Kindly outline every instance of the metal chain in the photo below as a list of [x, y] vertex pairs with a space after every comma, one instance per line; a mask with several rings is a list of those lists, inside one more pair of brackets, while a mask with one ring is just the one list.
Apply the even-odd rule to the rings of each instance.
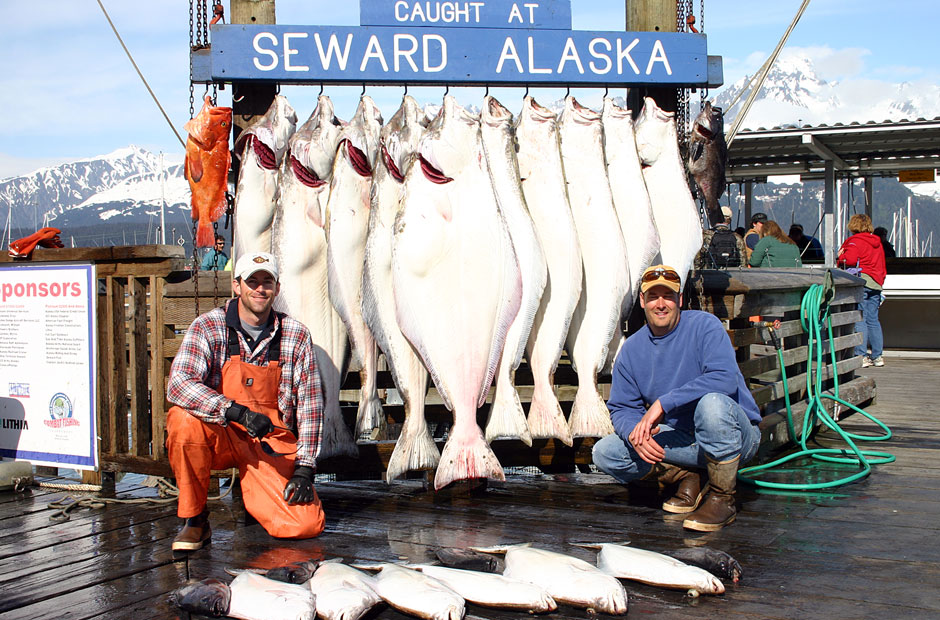
[[[213, 274], [213, 308], [218, 307], [219, 305], [218, 291], [219, 287], [219, 278], [218, 276], [219, 270], [217, 262], [218, 258], [216, 255], [216, 260], [214, 265]], [[214, 233], [213, 240], [218, 236], [218, 223], [214, 221], [213, 226]]]
[[201, 43], [204, 47], [208, 45], [208, 20], [206, 0], [199, 0], [200, 19], [201, 29]]
[[[189, 16], [190, 38], [190, 48], [191, 53], [195, 45], [194, 12], [194, 0], [190, 0]], [[194, 93], [193, 74], [192, 53], [190, 54], [190, 77], [189, 90], [190, 118], [193, 118], [194, 114]]]
[[200, 266], [197, 255], [197, 246], [196, 242], [197, 234], [197, 225], [194, 220], [192, 230], [193, 248], [192, 252], [193, 260], [192, 272], [193, 276], [194, 292], [195, 316], [198, 317], [200, 313], [199, 302], [199, 272]]

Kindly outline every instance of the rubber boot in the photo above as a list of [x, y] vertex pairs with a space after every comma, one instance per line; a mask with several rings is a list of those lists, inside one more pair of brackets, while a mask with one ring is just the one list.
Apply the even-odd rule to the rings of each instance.
[[708, 492], [701, 506], [683, 521], [683, 527], [690, 530], [706, 532], [716, 531], [734, 522], [736, 513], [735, 496], [736, 479], [740, 457], [736, 456], [725, 462], [717, 462], [706, 456], [709, 480], [708, 485]]
[[202, 548], [211, 538], [211, 530], [208, 518], [208, 510], [204, 510], [198, 515], [187, 519], [183, 528], [175, 538], [172, 543], [172, 551], [194, 551]]
[[663, 511], [675, 514], [683, 514], [693, 512], [699, 505], [707, 489], [704, 478], [703, 472], [685, 469], [675, 465], [666, 463], [660, 463], [666, 469], [659, 479], [663, 484], [674, 484], [678, 483], [678, 487], [673, 497], [665, 501], [662, 506]]

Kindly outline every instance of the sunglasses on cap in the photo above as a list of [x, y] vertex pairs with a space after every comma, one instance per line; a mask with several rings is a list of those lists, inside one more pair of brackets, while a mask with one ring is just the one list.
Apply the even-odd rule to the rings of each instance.
[[671, 282], [679, 283], [681, 280], [679, 275], [673, 270], [658, 268], [644, 273], [642, 277], [642, 282], [647, 283], [655, 281], [661, 278]]

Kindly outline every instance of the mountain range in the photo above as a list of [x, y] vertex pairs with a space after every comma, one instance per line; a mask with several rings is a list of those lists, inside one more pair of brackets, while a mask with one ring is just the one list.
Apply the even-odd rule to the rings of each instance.
[[[189, 186], [183, 176], [181, 155], [160, 156], [132, 145], [109, 154], [42, 169], [21, 176], [0, 180], [0, 219], [5, 217], [4, 242], [26, 235], [46, 225], [61, 229], [61, 237], [66, 246], [100, 246], [154, 243], [165, 237], [167, 243], [179, 243], [191, 251], [192, 229]], [[853, 96], [855, 87], [848, 83], [832, 82], [821, 79], [808, 59], [783, 55], [772, 69], [743, 126], [749, 128], [894, 120], [940, 116], [940, 86], [916, 86], [904, 82], [864, 98]], [[905, 186], [890, 178], [875, 180], [875, 222], [888, 228], [899, 209], [905, 210], [911, 196], [913, 216], [921, 219], [921, 240], [934, 231], [940, 249], [940, 192], [936, 183]], [[809, 231], [815, 227], [822, 188], [809, 181], [801, 185], [767, 183], [757, 188], [755, 209], [767, 207], [784, 225], [797, 220]], [[727, 129], [742, 105], [729, 106], [748, 82], [745, 77], [717, 94], [713, 102], [725, 110]], [[857, 210], [863, 192], [846, 187], [844, 196], [849, 211]], [[737, 212], [740, 200], [734, 187], [721, 198]], [[165, 231], [160, 230], [161, 205], [164, 213]]]

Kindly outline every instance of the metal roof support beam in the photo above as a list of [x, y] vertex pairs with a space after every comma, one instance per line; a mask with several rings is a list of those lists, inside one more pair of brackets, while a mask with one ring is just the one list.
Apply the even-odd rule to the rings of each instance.
[[825, 173], [823, 203], [823, 211], [821, 228], [822, 242], [825, 258], [825, 265], [830, 267], [835, 266], [835, 245], [837, 241], [834, 234], [834, 205], [835, 181], [834, 162], [828, 159], [825, 163]]
[[802, 136], [802, 144], [821, 157], [824, 161], [833, 163], [835, 168], [841, 170], [849, 167], [844, 160], [830, 150], [825, 144], [820, 141], [812, 134], [804, 133]]
[[745, 227], [749, 230], [751, 227], [751, 222], [753, 202], [753, 182], [749, 180], [744, 183], [745, 195]]
[[869, 218], [873, 218], [873, 178], [867, 175], [864, 179], [865, 205], [865, 213]]

